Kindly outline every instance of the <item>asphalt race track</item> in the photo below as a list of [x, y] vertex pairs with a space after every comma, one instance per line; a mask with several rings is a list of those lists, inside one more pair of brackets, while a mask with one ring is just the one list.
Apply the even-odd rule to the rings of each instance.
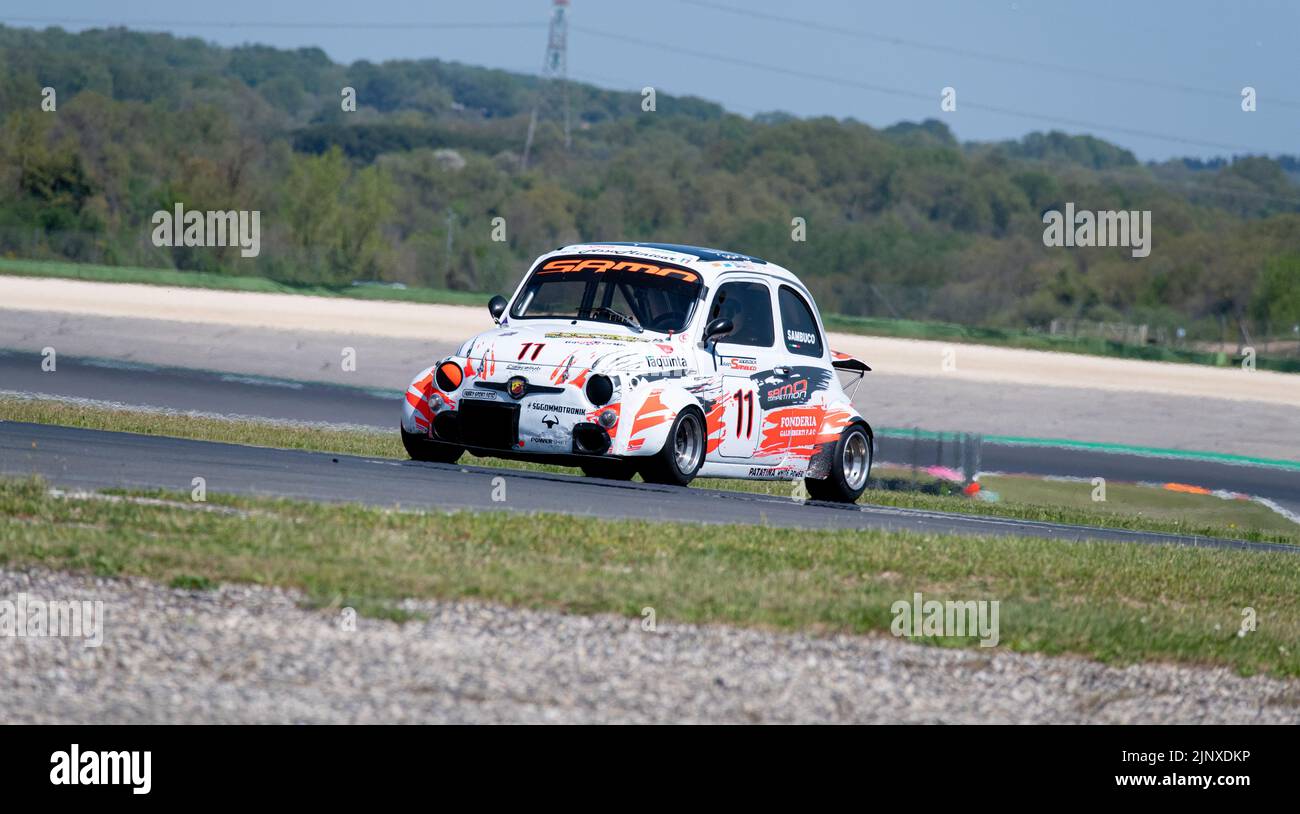
[[[325, 422], [373, 427], [397, 431], [400, 392], [388, 393], [336, 385], [306, 383], [179, 368], [165, 368], [119, 362], [60, 358], [56, 375], [42, 373], [37, 354], [0, 351], [0, 391], [28, 392], [179, 410], [307, 422]], [[1177, 482], [1265, 497], [1300, 514], [1300, 470], [1053, 446], [984, 443], [982, 471], [1083, 478], [1102, 477], [1115, 482]], [[877, 460], [909, 464], [914, 451], [911, 438], [878, 438]], [[922, 438], [915, 454], [921, 464], [936, 461], [935, 441]]]
[[[422, 463], [237, 445], [16, 422], [0, 422], [0, 475], [40, 474], [55, 486], [86, 489], [119, 488], [160, 488], [188, 491], [195, 476], [203, 476], [209, 491], [432, 510], [507, 509], [526, 512], [554, 511], [605, 518], [759, 524], [797, 528], [875, 529], [937, 533], [1034, 536], [1066, 540], [1094, 539], [1121, 542], [1142, 542], [1300, 552], [1290, 546], [1054, 524], [870, 506], [844, 506], [816, 503], [802, 504], [783, 498], [726, 491], [670, 487], [592, 479], [578, 476], [509, 471], [494, 468]], [[505, 502], [492, 500], [498, 478], [505, 478]]]

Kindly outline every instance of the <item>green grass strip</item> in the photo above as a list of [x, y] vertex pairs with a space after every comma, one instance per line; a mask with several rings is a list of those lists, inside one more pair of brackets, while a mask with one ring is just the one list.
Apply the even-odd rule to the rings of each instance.
[[[872, 530], [798, 531], [760, 526], [697, 525], [505, 512], [401, 512], [362, 506], [208, 495], [208, 504], [193, 504], [188, 493], [141, 493], [174, 501], [174, 505], [55, 497], [36, 479], [0, 480], [0, 564], [11, 569], [35, 566], [107, 576], [136, 576], [197, 591], [224, 582], [281, 586], [302, 591], [313, 607], [354, 607], [366, 613], [403, 618], [402, 599], [469, 599], [577, 613], [614, 613], [637, 625], [643, 608], [653, 607], [660, 621], [711, 623], [813, 633], [889, 635], [892, 603], [922, 592], [926, 599], [1000, 602], [999, 649], [1055, 654], [1076, 654], [1114, 664], [1156, 661], [1225, 666], [1240, 672], [1300, 677], [1300, 558], [1293, 554], [1056, 541], [1013, 537], [966, 537]], [[975, 637], [934, 638], [929, 645], [976, 648]], [[1257, 615], [1255, 631], [1237, 636], [1246, 606]], [[205, 511], [213, 505], [243, 510], [238, 513]], [[1300, 704], [1293, 694], [1270, 703]]]

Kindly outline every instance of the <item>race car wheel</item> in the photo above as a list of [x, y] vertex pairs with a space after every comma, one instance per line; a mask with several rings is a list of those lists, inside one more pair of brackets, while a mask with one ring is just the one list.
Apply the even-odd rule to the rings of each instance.
[[817, 500], [850, 503], [855, 502], [865, 490], [872, 462], [872, 450], [871, 441], [864, 427], [854, 423], [843, 431], [834, 449], [829, 473], [825, 479], [806, 479], [805, 484], [810, 497]]
[[422, 435], [409, 433], [402, 427], [401, 434], [403, 444], [411, 458], [418, 461], [444, 463], [454, 463], [464, 454], [464, 447], [433, 440]]
[[625, 461], [619, 460], [593, 460], [593, 461], [581, 463], [580, 469], [586, 476], [590, 477], [621, 481], [630, 480], [636, 473], [635, 466]]
[[685, 486], [689, 484], [704, 462], [705, 444], [704, 419], [699, 410], [688, 406], [679, 413], [673, 423], [663, 448], [656, 455], [648, 457], [642, 464], [640, 472], [645, 482]]

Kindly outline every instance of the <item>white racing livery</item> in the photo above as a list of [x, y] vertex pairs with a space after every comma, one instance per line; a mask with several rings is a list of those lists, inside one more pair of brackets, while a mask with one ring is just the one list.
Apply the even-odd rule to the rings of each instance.
[[852, 502], [864, 491], [872, 462], [873, 430], [853, 406], [836, 372], [860, 378], [870, 369], [860, 361], [830, 350], [812, 296], [792, 272], [754, 257], [688, 246], [640, 243], [570, 245], [540, 257], [509, 300], [494, 296], [488, 306], [497, 326], [466, 341], [457, 352], [418, 374], [406, 393], [400, 432], [413, 459], [449, 463], [468, 450], [474, 454], [578, 466], [590, 476], [627, 480], [639, 472], [647, 482], [686, 485], [696, 476], [791, 480], [804, 477], [811, 498]]

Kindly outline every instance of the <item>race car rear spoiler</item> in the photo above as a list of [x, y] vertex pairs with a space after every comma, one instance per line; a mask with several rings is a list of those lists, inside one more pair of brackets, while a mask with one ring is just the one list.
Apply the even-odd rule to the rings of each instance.
[[872, 369], [860, 360], [847, 354], [831, 350], [832, 367], [837, 370], [857, 373], [861, 376]]

